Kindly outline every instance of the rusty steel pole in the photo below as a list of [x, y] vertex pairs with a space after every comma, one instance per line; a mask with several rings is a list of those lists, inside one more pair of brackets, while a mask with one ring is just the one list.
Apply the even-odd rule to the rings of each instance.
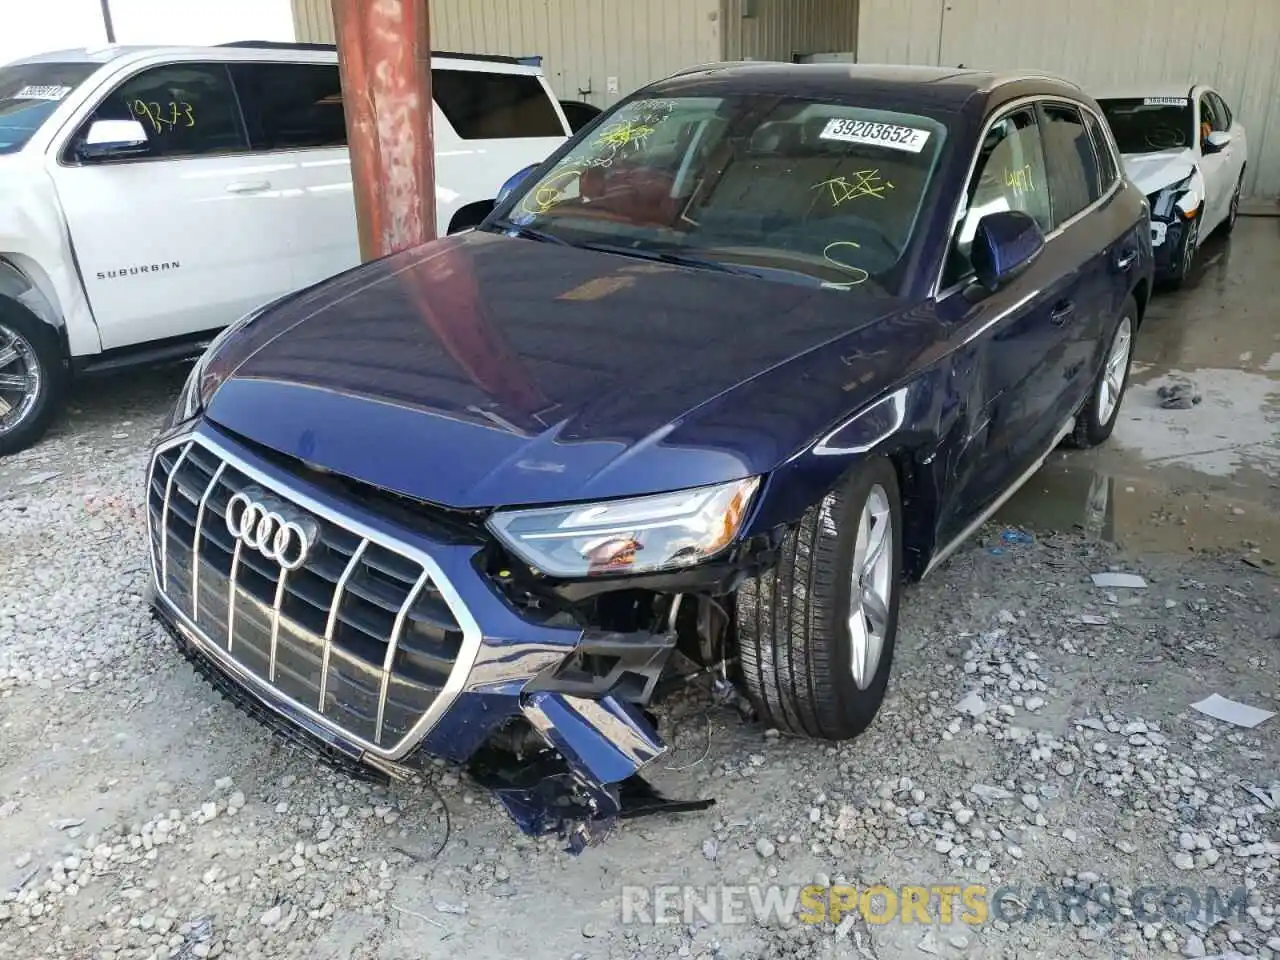
[[332, 0], [337, 42], [361, 254], [365, 261], [417, 245], [435, 237], [435, 189], [428, 0]]

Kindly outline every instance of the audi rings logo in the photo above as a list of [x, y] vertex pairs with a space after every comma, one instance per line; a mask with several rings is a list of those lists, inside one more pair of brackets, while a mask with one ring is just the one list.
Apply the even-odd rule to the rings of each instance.
[[264, 556], [277, 562], [286, 571], [296, 570], [303, 566], [310, 551], [319, 538], [319, 527], [313, 519], [297, 512], [259, 488], [251, 487], [232, 495], [225, 512], [226, 525], [231, 535], [246, 545], [257, 550]]

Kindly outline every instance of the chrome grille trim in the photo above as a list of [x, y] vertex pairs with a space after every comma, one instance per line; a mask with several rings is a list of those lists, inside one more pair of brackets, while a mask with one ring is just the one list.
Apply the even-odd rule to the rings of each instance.
[[174, 464], [167, 478], [161, 516], [161, 532], [160, 585], [162, 591], [167, 588], [168, 578], [168, 517], [174, 481], [186, 458], [189, 451], [189, 446], [183, 449]]
[[[164, 504], [150, 502], [145, 515], [150, 539], [149, 552], [157, 600], [176, 627], [216, 664], [270, 706], [287, 717], [293, 713], [297, 722], [312, 722], [372, 758], [395, 762], [407, 756], [424, 738], [463, 691], [483, 643], [480, 627], [437, 561], [422, 548], [382, 529], [382, 521], [370, 512], [368, 523], [347, 515], [345, 510], [317, 498], [328, 494], [311, 494], [297, 488], [294, 480], [256, 466], [215, 437], [198, 428], [196, 432], [166, 440], [154, 450], [148, 473], [149, 484], [160, 468], [168, 471]], [[215, 545], [225, 555], [231, 552], [231, 569], [228, 575], [218, 574], [228, 582], [227, 645], [211, 639], [187, 612], [188, 603], [178, 604], [168, 593], [160, 565], [167, 548], [169, 521], [168, 499], [176, 474], [193, 446], [220, 459], [221, 465], [264, 487], [348, 535], [338, 553], [345, 554], [351, 542], [356, 546], [336, 586], [325, 617], [325, 636], [317, 637], [313, 627], [308, 637], [322, 641], [321, 658], [331, 656], [338, 645], [335, 635], [341, 623], [349, 624], [368, 638], [367, 627], [352, 622], [340, 608], [344, 596], [353, 595], [347, 582], [358, 568], [367, 548], [376, 546], [418, 566], [420, 572], [396, 615], [395, 647], [398, 651], [413, 608], [428, 582], [452, 619], [449, 634], [458, 652], [441, 685], [424, 680], [427, 689], [439, 689], [423, 713], [413, 710], [405, 719], [412, 726], [395, 742], [388, 746], [344, 726], [322, 711], [324, 704], [309, 691], [305, 702], [266, 680], [265, 671], [258, 672], [231, 655], [235, 627], [237, 595], [243, 592], [247, 601], [256, 598], [264, 613], [269, 604], [269, 592], [264, 600], [260, 574], [247, 581], [250, 565], [241, 558], [242, 545], [238, 539], [232, 552], [221, 541]], [[376, 734], [381, 735], [386, 724], [390, 690], [389, 677], [372, 678], [378, 687]], [[170, 470], [162, 459], [181, 449]], [[258, 650], [265, 645], [260, 624]], [[154, 529], [156, 522], [164, 522], [163, 534]], [[397, 673], [390, 678], [403, 683], [406, 678]], [[204, 561], [194, 554], [191, 562], [197, 566]], [[204, 496], [211, 506], [216, 499]], [[287, 680], [289, 667], [282, 676]], [[277, 619], [273, 610], [272, 625]]]
[[[268, 674], [268, 680], [274, 684], [276, 677], [276, 670], [281, 608], [284, 598], [289, 571], [281, 567], [276, 586], [272, 608], [271, 631]], [[232, 588], [231, 593], [237, 592]]]
[[[226, 468], [226, 462], [222, 461], [214, 473], [201, 498], [197, 509], [196, 522], [192, 552], [193, 558], [198, 560], [200, 549], [200, 543], [203, 527], [204, 512], [209, 498]], [[192, 608], [191, 617], [193, 621], [198, 622], [199, 604], [199, 574], [200, 566], [199, 562], [193, 562], [192, 577]]]
[[384, 720], [385, 708], [388, 696], [393, 666], [404, 624], [409, 612], [427, 581], [429, 574], [424, 570], [408, 593], [396, 616], [387, 647], [382, 668], [381, 686], [378, 701], [374, 741], [380, 743]]
[[343, 593], [347, 583], [363, 556], [369, 542], [368, 538], [362, 539], [336, 584], [326, 624], [322, 657], [322, 663], [317, 710], [323, 712], [327, 690], [328, 673], [333, 649], [333, 636], [336, 626]]
[[231, 587], [228, 591], [227, 640], [227, 653], [231, 652], [234, 644], [236, 601], [239, 592], [236, 586], [243, 544], [241, 540], [237, 540], [235, 544], [229, 579]]

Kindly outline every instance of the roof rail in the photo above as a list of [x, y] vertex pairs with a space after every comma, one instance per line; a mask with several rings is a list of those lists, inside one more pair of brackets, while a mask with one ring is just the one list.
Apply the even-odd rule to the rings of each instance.
[[[336, 44], [272, 41], [246, 40], [221, 43], [219, 47], [250, 49], [265, 49], [337, 52]], [[529, 61], [542, 58], [527, 57], [521, 58], [505, 55], [466, 53], [433, 50], [430, 55], [437, 57], [464, 60], [503, 63], [517, 65], [533, 65]]]

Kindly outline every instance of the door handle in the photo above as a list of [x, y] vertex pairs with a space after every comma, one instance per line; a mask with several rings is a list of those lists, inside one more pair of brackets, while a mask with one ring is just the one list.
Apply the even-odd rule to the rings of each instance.
[[1075, 305], [1073, 301], [1064, 300], [1055, 305], [1050, 315], [1051, 321], [1056, 325], [1061, 325], [1065, 323], [1075, 311]]
[[1125, 271], [1131, 267], [1137, 259], [1138, 255], [1137, 251], [1132, 251], [1127, 254], [1120, 257], [1116, 262], [1116, 266], [1118, 270]]
[[241, 182], [234, 182], [227, 185], [226, 192], [234, 194], [244, 194], [262, 192], [270, 189], [271, 185], [269, 181], [245, 181]]

